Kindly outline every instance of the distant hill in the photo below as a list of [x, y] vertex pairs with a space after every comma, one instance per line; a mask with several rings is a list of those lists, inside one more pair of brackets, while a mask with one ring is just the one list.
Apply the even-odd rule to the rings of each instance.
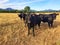
[[41, 11], [43, 12], [60, 12], [60, 10], [56, 10], [48, 9], [46, 10]]
[[7, 8], [4, 10], [10, 10], [8, 11], [15, 10], [11, 8]]
[[15, 9], [9, 8], [4, 9], [0, 8], [0, 10], [7, 10], [10, 11]]
[[30, 10], [30, 12], [39, 12], [35, 10], [34, 10]]

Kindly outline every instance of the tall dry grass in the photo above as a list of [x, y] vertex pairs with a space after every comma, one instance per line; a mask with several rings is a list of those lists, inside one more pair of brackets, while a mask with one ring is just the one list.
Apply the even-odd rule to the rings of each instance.
[[59, 15], [58, 14], [57, 18], [54, 22], [54, 27], [50, 29], [48, 27], [47, 23], [43, 23], [41, 24], [41, 28], [39, 29], [40, 28], [35, 29], [35, 36], [34, 38], [32, 34], [32, 30], [31, 28], [31, 33], [28, 37], [27, 34], [28, 30], [27, 27], [25, 27], [23, 20], [20, 19], [17, 14], [20, 14], [18, 13], [0, 13], [0, 45], [60, 45], [60, 12]]

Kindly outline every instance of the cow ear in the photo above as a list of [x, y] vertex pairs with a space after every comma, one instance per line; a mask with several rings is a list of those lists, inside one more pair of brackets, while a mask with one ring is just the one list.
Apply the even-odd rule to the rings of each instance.
[[52, 14], [59, 15], [58, 13], [54, 13]]

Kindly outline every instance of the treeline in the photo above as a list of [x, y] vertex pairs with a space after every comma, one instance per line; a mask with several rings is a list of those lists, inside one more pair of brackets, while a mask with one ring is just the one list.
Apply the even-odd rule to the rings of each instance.
[[[24, 10], [0, 10], [0, 13], [17, 13], [26, 12]], [[49, 12], [60, 12], [60, 11], [41, 11], [31, 10], [29, 11], [35, 13], [39, 13], [44, 12], [42, 13]]]
[[0, 8], [0, 13], [18, 13], [25, 12], [23, 13], [28, 12], [36, 13], [40, 13], [43, 12], [41, 13], [50, 12], [60, 12], [60, 10], [55, 10], [47, 9], [49, 10], [38, 11], [30, 9], [30, 8], [31, 7], [27, 6], [22, 10], [18, 10], [10, 8], [8, 8], [4, 9]]
[[[0, 13], [18, 13], [25, 12], [27, 11], [21, 10], [0, 10]], [[39, 11], [37, 11], [31, 10], [32, 11], [29, 11], [34, 13]]]
[[15, 13], [24, 12], [22, 10], [0, 10], [0, 13]]

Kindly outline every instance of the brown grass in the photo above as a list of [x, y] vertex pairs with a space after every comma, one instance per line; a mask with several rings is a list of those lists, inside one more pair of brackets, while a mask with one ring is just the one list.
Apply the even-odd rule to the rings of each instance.
[[39, 28], [35, 29], [35, 36], [34, 38], [32, 34], [32, 30], [31, 29], [31, 33], [28, 37], [27, 34], [28, 30], [26, 26], [25, 28], [24, 22], [21, 20], [20, 19], [17, 14], [19, 13], [0, 13], [0, 45], [60, 45], [60, 12], [59, 15], [58, 14], [57, 18], [54, 22], [54, 27], [50, 29], [48, 27], [47, 23], [43, 23], [42, 22], [41, 27], [42, 28], [38, 29]]

